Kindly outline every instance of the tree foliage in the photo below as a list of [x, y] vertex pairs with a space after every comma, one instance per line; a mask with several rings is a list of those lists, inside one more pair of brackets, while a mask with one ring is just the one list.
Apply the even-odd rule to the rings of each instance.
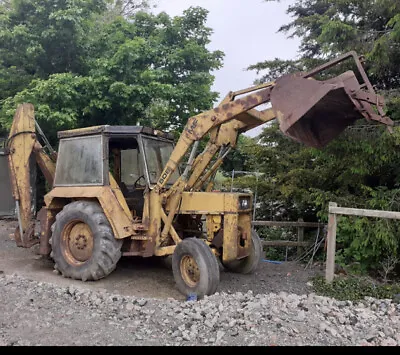
[[51, 74], [63, 72], [71, 72], [82, 73], [86, 71], [85, 63], [83, 58], [87, 55], [87, 49], [82, 41], [83, 36], [87, 32], [91, 16], [104, 10], [105, 3], [101, 1], [89, 0], [68, 1], [56, 0], [52, 1], [42, 0], [18, 0], [11, 3], [10, 7], [0, 6], [0, 94], [1, 99], [14, 95], [28, 85], [32, 79], [37, 78], [45, 79]]
[[[347, 130], [322, 150], [308, 148], [285, 137], [279, 130], [277, 122], [268, 126], [258, 138], [261, 146], [248, 149], [241, 147], [250, 159], [247, 164], [247, 169], [258, 169], [265, 173], [261, 191], [263, 204], [258, 217], [294, 220], [301, 216], [306, 220], [327, 220], [327, 206], [329, 201], [337, 202], [339, 206], [400, 211], [400, 206], [398, 202], [400, 175], [399, 165], [400, 155], [399, 151], [400, 133], [396, 126], [393, 134], [388, 134], [384, 129], [368, 125], [364, 122]], [[388, 115], [394, 120], [400, 120], [400, 3], [396, 0], [298, 0], [287, 8], [287, 12], [294, 20], [278, 29], [290, 37], [297, 36], [301, 39], [298, 58], [291, 60], [277, 58], [252, 65], [247, 69], [256, 71], [259, 76], [257, 83], [273, 80], [284, 74], [308, 70], [326, 60], [352, 50], [365, 57], [365, 68], [371, 81], [386, 99]], [[340, 217], [338, 228], [338, 241], [343, 247], [337, 260], [346, 263], [357, 260], [367, 269], [378, 268], [381, 261], [388, 256], [399, 254], [399, 224], [391, 220]], [[352, 67], [339, 67], [340, 73]]]
[[[198, 7], [189, 8], [181, 16], [171, 17], [165, 13], [155, 15], [147, 11], [138, 11], [137, 5], [149, 3], [138, 1], [112, 1], [92, 0], [14, 0], [9, 7], [0, 7], [0, 127], [8, 128], [18, 103], [27, 101], [34, 104], [38, 121], [49, 135], [54, 138], [56, 130], [103, 124], [140, 124], [168, 130], [180, 130], [190, 116], [210, 108], [218, 94], [210, 90], [214, 79], [210, 72], [221, 67], [223, 53], [219, 51], [210, 52], [207, 48], [212, 30], [205, 26], [208, 11]], [[109, 10], [119, 6], [122, 10], [125, 5], [132, 10], [127, 18], [114, 13], [110, 15]]]

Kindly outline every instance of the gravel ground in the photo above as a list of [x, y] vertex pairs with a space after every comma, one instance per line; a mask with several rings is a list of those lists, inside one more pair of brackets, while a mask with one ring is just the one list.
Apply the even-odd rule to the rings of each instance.
[[209, 345], [213, 346], [274, 345], [319, 345], [323, 346], [332, 345], [400, 345], [400, 306], [389, 300], [366, 299], [362, 302], [338, 301], [312, 294], [299, 295], [282, 292], [256, 295], [252, 292], [218, 293], [198, 301], [182, 301], [171, 298], [166, 300], [151, 298], [140, 298], [102, 291], [91, 291], [81, 287], [70, 286], [62, 287], [47, 283], [28, 280], [14, 275], [6, 275], [0, 278], [0, 312], [1, 316], [0, 345], [133, 345], [160, 346]]
[[[79, 287], [83, 286], [92, 290], [104, 289], [130, 296], [143, 297], [184, 299], [176, 288], [172, 272], [161, 264], [159, 258], [143, 258], [125, 257], [120, 260], [115, 271], [106, 278], [95, 282], [89, 282], [83, 283], [79, 281], [63, 278], [53, 272], [53, 263], [45, 258], [38, 256], [36, 246], [30, 249], [18, 248], [10, 237], [17, 225], [16, 221], [0, 220], [0, 269], [6, 274], [16, 273], [33, 280], [50, 282], [63, 286], [73, 285]], [[290, 293], [303, 294], [310, 292], [311, 287], [306, 284], [312, 276], [323, 273], [323, 269], [316, 267], [305, 269], [303, 265], [290, 262], [279, 264], [274, 264], [262, 262], [254, 274], [244, 275], [227, 272], [221, 272], [218, 292], [246, 292], [250, 289], [254, 294], [285, 291]]]
[[97, 282], [82, 282], [65, 279], [52, 272], [52, 263], [36, 255], [33, 249], [17, 248], [9, 236], [15, 226], [13, 221], [0, 221], [0, 298], [0, 345], [6, 346], [17, 345], [168, 345], [172, 346], [199, 345], [205, 346], [282, 345], [362, 345], [400, 345], [400, 305], [388, 300], [379, 300], [368, 298], [361, 302], [339, 301], [311, 293], [309, 278], [323, 270], [316, 268], [304, 270], [304, 266], [292, 263], [273, 264], [262, 262], [254, 275], [239, 275], [221, 271], [221, 282], [217, 293], [198, 301], [186, 301], [176, 290], [171, 272], [150, 259], [145, 260], [122, 259], [115, 271], [105, 279]]

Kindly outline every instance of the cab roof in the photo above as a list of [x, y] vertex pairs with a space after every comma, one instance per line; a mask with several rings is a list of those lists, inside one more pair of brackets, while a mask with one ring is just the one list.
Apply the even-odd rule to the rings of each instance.
[[105, 125], [101, 125], [99, 126], [94, 126], [70, 130], [60, 131], [57, 133], [58, 138], [66, 138], [99, 134], [104, 134], [110, 136], [117, 136], [121, 137], [125, 135], [130, 135], [145, 134], [150, 136], [159, 137], [170, 140], [174, 140], [174, 136], [170, 133], [154, 129], [150, 127], [141, 126]]

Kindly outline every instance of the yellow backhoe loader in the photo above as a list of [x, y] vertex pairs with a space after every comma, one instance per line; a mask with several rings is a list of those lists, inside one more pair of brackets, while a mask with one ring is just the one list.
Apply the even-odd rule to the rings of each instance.
[[[218, 287], [220, 275], [218, 259], [229, 272], [250, 273], [256, 269], [262, 256], [262, 243], [252, 227], [252, 194], [213, 191], [213, 182], [216, 172], [231, 149], [235, 147], [239, 134], [272, 120], [278, 119], [281, 130], [291, 138], [313, 147], [321, 148], [360, 118], [380, 122], [390, 129], [393, 123], [383, 112], [384, 101], [374, 90], [356, 53], [350, 52], [309, 72], [284, 76], [272, 82], [229, 93], [217, 107], [190, 118], [175, 145], [171, 134], [140, 126], [97, 126], [58, 132], [59, 143], [58, 152], [53, 151], [34, 119], [34, 107], [30, 104], [22, 104], [17, 109], [7, 143], [10, 173], [17, 210], [18, 222], [15, 238], [19, 246], [28, 247], [40, 243], [39, 254], [52, 256], [55, 269], [65, 277], [82, 280], [99, 280], [112, 272], [121, 256], [163, 257], [172, 256], [172, 270], [177, 287], [184, 295], [195, 294], [200, 298], [215, 293]], [[44, 197], [44, 205], [35, 219], [30, 209], [29, 157], [33, 153], [51, 189]], [[349, 71], [328, 80], [317, 80], [315, 76], [348, 59], [354, 59], [358, 74]], [[198, 144], [201, 139], [208, 139], [203, 151], [197, 155]], [[260, 111], [255, 108], [269, 102], [271, 107]], [[184, 169], [179, 168], [184, 160]]]

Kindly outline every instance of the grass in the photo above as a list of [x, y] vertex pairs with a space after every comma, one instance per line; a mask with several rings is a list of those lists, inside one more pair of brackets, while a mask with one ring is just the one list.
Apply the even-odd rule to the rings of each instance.
[[400, 294], [400, 284], [398, 283], [391, 284], [383, 283], [378, 283], [378, 282], [366, 277], [351, 276], [335, 278], [332, 283], [326, 283], [325, 279], [321, 276], [312, 277], [314, 292], [319, 295], [331, 297], [340, 300], [348, 300], [352, 301], [361, 300], [366, 296], [381, 299], [391, 299], [396, 295]]

